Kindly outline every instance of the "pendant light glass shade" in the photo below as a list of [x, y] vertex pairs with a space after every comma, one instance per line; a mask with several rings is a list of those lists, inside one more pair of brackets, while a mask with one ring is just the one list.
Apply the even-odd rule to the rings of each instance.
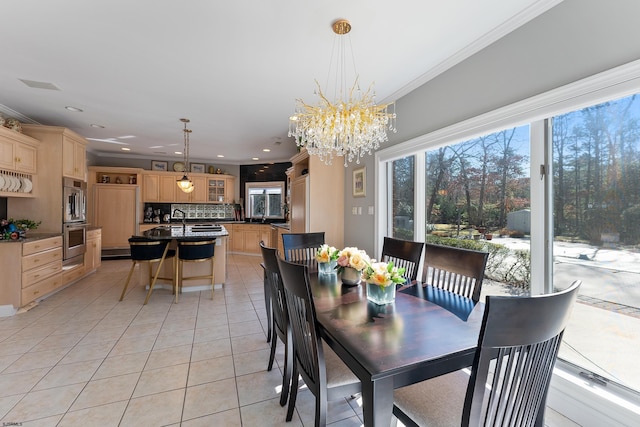
[[183, 151], [184, 155], [184, 159], [185, 171], [183, 177], [179, 180], [177, 180], [177, 184], [181, 191], [188, 193], [192, 192], [194, 188], [193, 182], [189, 178], [186, 171], [189, 170], [189, 135], [192, 131], [186, 127], [190, 120], [185, 118], [180, 119], [184, 124], [184, 149]]

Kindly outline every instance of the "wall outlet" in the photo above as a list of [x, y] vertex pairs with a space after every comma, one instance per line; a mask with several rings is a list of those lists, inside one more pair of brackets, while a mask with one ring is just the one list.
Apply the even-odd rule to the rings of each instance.
[[358, 213], [358, 207], [354, 207], [356, 206], [352, 207], [352, 215], [357, 215]]
[[368, 206], [368, 215], [374, 215], [374, 206]]

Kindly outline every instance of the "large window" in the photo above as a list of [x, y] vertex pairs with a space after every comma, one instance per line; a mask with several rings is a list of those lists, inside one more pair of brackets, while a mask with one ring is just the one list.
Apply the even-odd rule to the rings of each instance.
[[[640, 340], [640, 95], [629, 95], [631, 86], [640, 93], [640, 63], [612, 72], [606, 80], [601, 76], [484, 115], [378, 152], [377, 170], [387, 176], [376, 178], [379, 200], [396, 203], [395, 193], [403, 185], [397, 178], [395, 163], [413, 157], [417, 169], [415, 181], [414, 239], [488, 250], [490, 254], [482, 294], [534, 294], [567, 288], [575, 279], [583, 282], [559, 355], [559, 365], [577, 374], [588, 390], [596, 389], [598, 397], [610, 392], [638, 400], [640, 393], [640, 371], [635, 360]], [[376, 243], [380, 244], [391, 210], [379, 205], [380, 213]], [[629, 69], [638, 76], [630, 79]]]
[[554, 256], [553, 283], [556, 288], [565, 288], [575, 279], [582, 280], [579, 302], [576, 306], [561, 349], [560, 357], [584, 368], [583, 375], [595, 374], [607, 381], [611, 380], [640, 391], [640, 370], [633, 355], [640, 347], [640, 233], [640, 99], [636, 96], [630, 96], [552, 117], [553, 167]]

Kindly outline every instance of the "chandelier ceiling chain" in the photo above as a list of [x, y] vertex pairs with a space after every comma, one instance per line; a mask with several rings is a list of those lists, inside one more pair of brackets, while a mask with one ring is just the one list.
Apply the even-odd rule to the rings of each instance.
[[[360, 158], [379, 148], [380, 143], [388, 141], [387, 130], [396, 132], [395, 102], [376, 106], [373, 82], [364, 94], [360, 90], [353, 51], [350, 47], [355, 77], [353, 85], [347, 87], [346, 76], [346, 50], [344, 39], [351, 29], [351, 24], [346, 20], [342, 19], [334, 22], [332, 28], [339, 39], [333, 101], [326, 97], [316, 79], [315, 81], [317, 89], [313, 93], [319, 98], [316, 105], [307, 104], [301, 99], [296, 100], [295, 114], [290, 117], [288, 136], [294, 137], [297, 147], [305, 147], [310, 155], [317, 155], [327, 164], [331, 164], [334, 156], [344, 156], [344, 167], [354, 160], [359, 164]], [[333, 59], [333, 51], [327, 80], [329, 81]], [[327, 83], [326, 93], [332, 93]]]
[[189, 136], [192, 131], [186, 127], [190, 120], [185, 118], [181, 118], [180, 121], [184, 123], [184, 127], [183, 131], [184, 135], [184, 144], [183, 155], [184, 173], [183, 177], [179, 180], [177, 180], [177, 185], [183, 192], [188, 193], [192, 192], [194, 188], [193, 182], [189, 178], [187, 174], [189, 169]]

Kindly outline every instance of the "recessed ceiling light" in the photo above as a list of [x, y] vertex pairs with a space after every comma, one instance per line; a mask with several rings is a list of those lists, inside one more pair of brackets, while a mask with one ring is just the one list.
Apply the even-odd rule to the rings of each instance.
[[71, 106], [65, 106], [65, 110], [66, 109], [73, 112], [83, 112], [83, 110], [79, 108]]
[[178, 154], [179, 155], [184, 154], [180, 151], [175, 151], [174, 154]]
[[271, 150], [267, 148], [266, 148], [261, 151], [265, 152], [270, 152]]
[[97, 124], [90, 124], [90, 126], [94, 128], [98, 128], [102, 129], [106, 127], [105, 126]]
[[122, 136], [116, 137], [119, 139], [126, 139], [135, 138], [135, 136], [131, 135], [125, 135], [127, 136]]
[[148, 147], [150, 149], [154, 149], [161, 148], [164, 146], [152, 146]]
[[251, 159], [255, 161], [258, 160], [260, 159], [257, 157], [254, 157]]
[[130, 151], [131, 149], [127, 147], [121, 147], [121, 150], [126, 151]]
[[217, 157], [220, 158], [224, 158], [224, 155], [218, 154]]

